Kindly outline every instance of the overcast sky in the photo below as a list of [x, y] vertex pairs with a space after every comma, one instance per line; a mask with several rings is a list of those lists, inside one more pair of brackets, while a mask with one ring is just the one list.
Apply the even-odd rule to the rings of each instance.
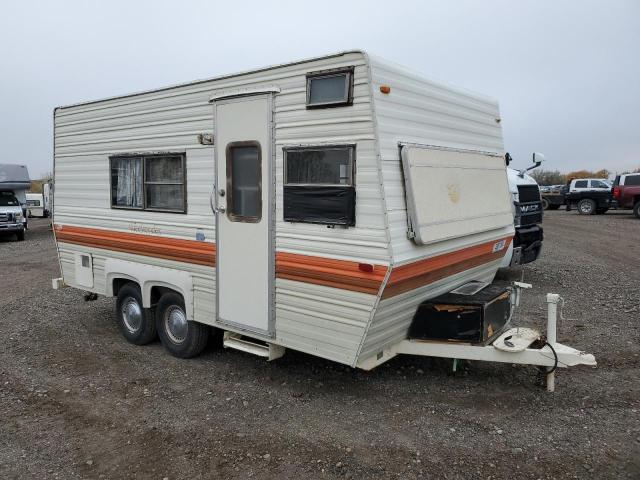
[[608, 168], [613, 171], [640, 167], [640, 0], [580, 1], [399, 1], [231, 1], [50, 1], [2, 0], [0, 14], [0, 163], [25, 163], [33, 179], [52, 169], [52, 111], [55, 106], [134, 92], [358, 47], [409, 67], [431, 77], [489, 95], [500, 101], [505, 147], [514, 157], [516, 166], [527, 165], [534, 150], [547, 156], [546, 168], [567, 170]]

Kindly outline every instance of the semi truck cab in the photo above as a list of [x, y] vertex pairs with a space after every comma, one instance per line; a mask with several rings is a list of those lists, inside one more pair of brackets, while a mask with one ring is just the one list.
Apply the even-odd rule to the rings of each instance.
[[[515, 237], [502, 263], [502, 268], [529, 263], [535, 261], [541, 253], [543, 238], [543, 230], [542, 226], [543, 210], [539, 187], [536, 181], [523, 170], [521, 171], [511, 168], [507, 168], [509, 188], [513, 202]], [[540, 154], [534, 154], [534, 168], [540, 165], [542, 161]]]

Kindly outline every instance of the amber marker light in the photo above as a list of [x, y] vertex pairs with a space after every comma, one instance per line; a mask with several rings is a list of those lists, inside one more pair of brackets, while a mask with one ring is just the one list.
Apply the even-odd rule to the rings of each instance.
[[390, 86], [386, 85], [381, 85], [380, 88], [380, 92], [384, 94], [389, 94], [391, 90]]

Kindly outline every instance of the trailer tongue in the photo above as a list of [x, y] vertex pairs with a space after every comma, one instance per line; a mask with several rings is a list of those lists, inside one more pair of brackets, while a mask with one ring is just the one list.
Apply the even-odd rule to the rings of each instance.
[[[486, 361], [547, 367], [546, 376], [546, 385], [549, 392], [555, 391], [555, 370], [579, 365], [596, 366], [597, 363], [594, 356], [560, 343], [556, 342], [557, 305], [562, 298], [557, 294], [549, 293], [546, 298], [548, 309], [546, 336], [534, 329], [525, 327], [516, 327], [508, 329], [498, 336], [493, 337], [488, 344], [477, 344], [455, 341], [411, 338], [401, 341], [392, 347], [389, 355], [403, 354], [457, 359]], [[519, 302], [520, 290], [524, 288], [531, 288], [531, 285], [515, 282], [511, 297], [515, 308]], [[360, 367], [366, 368], [365, 364]]]

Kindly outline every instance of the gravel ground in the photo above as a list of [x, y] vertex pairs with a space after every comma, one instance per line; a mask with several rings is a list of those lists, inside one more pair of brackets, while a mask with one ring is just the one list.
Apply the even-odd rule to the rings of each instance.
[[399, 357], [371, 372], [359, 371], [292, 351], [273, 363], [237, 351], [225, 351], [213, 343], [199, 359], [179, 360], [167, 355], [158, 343], [139, 348], [124, 342], [113, 320], [111, 298], [85, 303], [79, 290], [51, 291], [49, 279], [60, 275], [48, 221], [33, 220], [25, 243], [0, 238], [0, 339], [0, 478], [171, 478], [369, 478], [640, 478], [640, 261], [640, 222], [625, 211], [590, 217], [555, 210], [545, 215], [545, 243], [542, 259], [522, 270], [501, 273], [502, 280], [523, 278], [535, 287], [526, 293], [517, 323], [545, 325], [545, 292], [558, 292], [567, 300], [558, 340], [597, 355], [598, 368], [580, 367], [558, 372], [556, 393], [550, 395], [540, 386], [535, 367], [465, 361], [454, 375], [451, 360]]

